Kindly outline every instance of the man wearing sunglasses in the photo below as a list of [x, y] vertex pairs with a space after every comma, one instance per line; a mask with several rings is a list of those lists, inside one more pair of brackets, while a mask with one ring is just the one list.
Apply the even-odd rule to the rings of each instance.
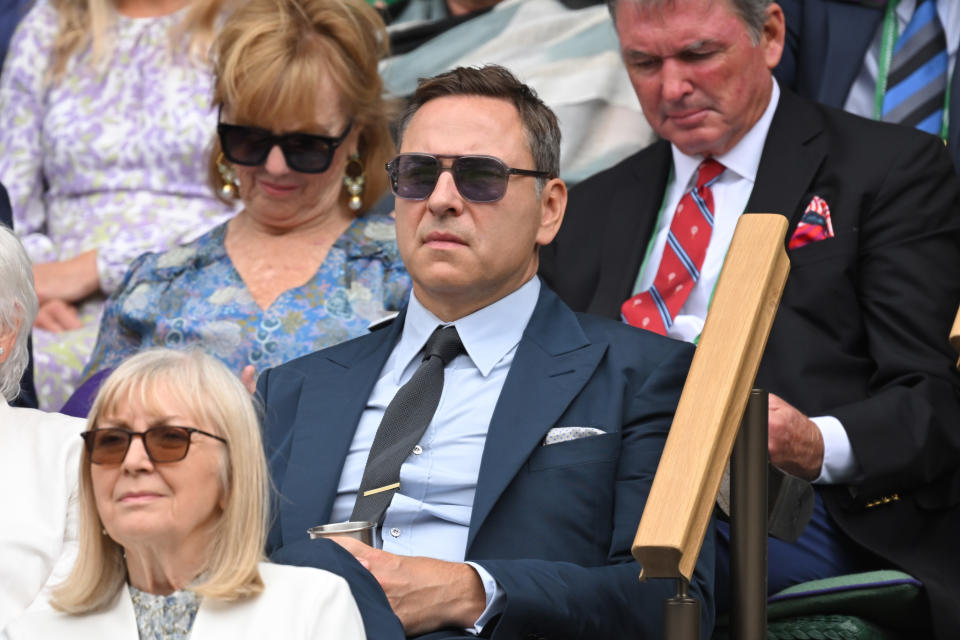
[[[363, 337], [264, 372], [257, 387], [265, 408], [265, 438], [273, 476], [280, 493], [268, 551], [288, 562], [310, 564], [311, 555], [301, 542], [311, 526], [343, 521], [375, 521], [382, 550], [349, 539], [338, 539], [380, 583], [408, 636], [522, 638], [658, 638], [662, 631], [662, 603], [672, 585], [641, 583], [629, 550], [692, 355], [690, 347], [601, 318], [574, 315], [536, 276], [539, 248], [552, 240], [563, 218], [567, 189], [558, 177], [559, 129], [554, 113], [501, 66], [459, 68], [421, 83], [401, 124], [400, 153], [386, 166], [396, 200], [397, 244], [414, 284], [409, 304], [391, 324]], [[709, 535], [691, 589], [704, 602], [702, 627], [707, 638], [712, 626], [713, 551]]]

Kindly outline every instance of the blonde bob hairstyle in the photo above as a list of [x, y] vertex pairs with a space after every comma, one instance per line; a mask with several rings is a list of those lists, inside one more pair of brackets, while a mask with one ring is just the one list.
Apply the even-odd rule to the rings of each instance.
[[[108, 31], [118, 16], [114, 0], [51, 0], [58, 14], [58, 30], [53, 44], [48, 77], [54, 81], [63, 76], [70, 58], [80, 53], [89, 46], [92, 50], [92, 60], [95, 65], [101, 64], [109, 53], [110, 43]], [[227, 0], [193, 0], [182, 22], [171, 30], [171, 46], [175, 47], [178, 42], [186, 42], [187, 49], [194, 58], [202, 63], [208, 63], [209, 50], [213, 40], [215, 23]]]
[[[222, 460], [222, 490], [226, 496], [224, 509], [210, 545], [202, 580], [190, 585], [191, 590], [205, 597], [226, 601], [244, 598], [260, 593], [264, 586], [257, 567], [263, 556], [267, 526], [269, 480], [260, 435], [257, 413], [250, 395], [240, 381], [224, 364], [199, 350], [177, 351], [166, 349], [151, 349], [133, 356], [124, 362], [106, 379], [95, 400], [88, 419], [87, 429], [95, 429], [102, 418], [107, 417], [123, 403], [133, 403], [148, 412], [161, 413], [160, 397], [180, 403], [185, 414], [197, 421], [195, 426], [226, 438], [226, 454]], [[103, 533], [92, 485], [89, 457], [84, 455], [80, 465], [79, 509], [80, 513], [78, 558], [75, 566], [65, 581], [54, 590], [51, 602], [56, 609], [73, 614], [95, 611], [111, 604], [127, 579], [123, 547]], [[190, 453], [183, 461], [169, 464], [190, 464]]]
[[[378, 61], [388, 53], [388, 38], [380, 15], [364, 0], [248, 0], [227, 18], [214, 44], [215, 83], [214, 103], [230, 115], [231, 122], [280, 132], [293, 123], [303, 126], [316, 121], [319, 100], [338, 100], [343, 111], [353, 121], [352, 132], [359, 132], [357, 152], [366, 177], [360, 212], [366, 212], [382, 195], [388, 186], [384, 165], [395, 152], [389, 126], [392, 113], [382, 95], [382, 82], [378, 72]], [[215, 140], [209, 164], [209, 179], [219, 195], [224, 183], [217, 166], [221, 151], [219, 140]], [[328, 171], [346, 171], [348, 149], [340, 146]], [[322, 78], [328, 73], [338, 95], [320, 96]], [[345, 206], [349, 196], [344, 188], [339, 196]]]

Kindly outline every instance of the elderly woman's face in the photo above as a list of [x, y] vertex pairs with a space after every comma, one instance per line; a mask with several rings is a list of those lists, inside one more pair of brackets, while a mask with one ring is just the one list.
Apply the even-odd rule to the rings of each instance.
[[[345, 170], [350, 154], [356, 150], [358, 132], [355, 125], [333, 153], [329, 167], [321, 173], [305, 173], [293, 169], [279, 146], [273, 146], [264, 162], [257, 166], [233, 165], [240, 182], [239, 193], [245, 207], [245, 213], [261, 224], [278, 229], [290, 229], [311, 223], [332, 213], [347, 213], [341, 197]], [[351, 121], [351, 116], [341, 108], [338, 91], [326, 72], [321, 79], [317, 112], [315, 122], [285, 122], [251, 123], [257, 127], [271, 131], [275, 134], [298, 133], [314, 134], [336, 139], [342, 135]], [[229, 105], [224, 105], [222, 122], [232, 123]], [[373, 171], [381, 168], [366, 168]]]
[[[153, 463], [147, 454], [142, 438], [133, 438], [122, 462], [114, 465], [91, 464], [92, 486], [97, 507], [103, 525], [110, 537], [127, 549], [143, 549], [152, 547], [204, 543], [203, 538], [211, 536], [222, 512], [223, 495], [221, 469], [226, 463], [225, 445], [218, 440], [195, 432], [191, 437], [187, 457], [177, 462]], [[117, 428], [139, 433], [159, 425], [192, 427], [220, 435], [208, 425], [199, 424], [182, 410], [173, 395], [158, 389], [152, 412], [133, 402], [121, 402], [98, 421], [97, 428]]]

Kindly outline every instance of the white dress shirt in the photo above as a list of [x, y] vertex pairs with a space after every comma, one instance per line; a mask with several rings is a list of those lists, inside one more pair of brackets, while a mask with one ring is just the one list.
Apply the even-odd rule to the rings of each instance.
[[[400, 468], [400, 488], [386, 511], [380, 533], [385, 551], [410, 556], [426, 556], [454, 562], [463, 562], [482, 453], [490, 421], [521, 336], [533, 312], [540, 292], [540, 278], [534, 277], [517, 290], [494, 303], [452, 323], [456, 327], [466, 352], [445, 366], [443, 391], [436, 411], [421, 440]], [[386, 362], [368, 400], [346, 458], [332, 512], [332, 521], [344, 521], [350, 518], [369, 451], [387, 405], [420, 365], [423, 347], [436, 326], [446, 324], [424, 307], [412, 292], [400, 339]], [[472, 630], [477, 634], [484, 624], [503, 607], [503, 596], [491, 575], [479, 565], [470, 563], [481, 575], [487, 596], [487, 609]]]
[[[672, 338], [692, 342], [696, 340], [702, 331], [712, 295], [738, 220], [747, 205], [754, 186], [762, 152], [780, 95], [778, 84], [774, 79], [769, 103], [758, 121], [733, 148], [716, 158], [726, 168], [712, 187], [714, 202], [714, 224], [710, 241], [701, 270], [701, 275], [667, 333]], [[639, 274], [634, 293], [648, 290], [653, 284], [676, 208], [684, 194], [695, 185], [697, 170], [704, 158], [685, 154], [671, 144], [673, 167], [667, 186], [661, 215], [658, 222], [650, 253]], [[816, 483], [830, 484], [853, 480], [858, 470], [849, 439], [839, 420], [831, 416], [811, 417], [824, 438], [824, 461]]]
[[[846, 111], [869, 118], [873, 118], [879, 61], [883, 30], [882, 20], [876, 34], [865, 55], [861, 70], [851, 87], [844, 107]], [[937, 12], [946, 36], [948, 55], [948, 77], [952, 77], [960, 39], [960, 3], [956, 0], [937, 0]], [[902, 34], [913, 14], [916, 6], [916, 0], [900, 0], [895, 11], [898, 25], [897, 34]]]
[[47, 598], [50, 586], [64, 579], [72, 567], [76, 556], [76, 498], [82, 442], [79, 434], [86, 428], [83, 420], [59, 414], [11, 407], [0, 397], [0, 513], [2, 517], [0, 529], [0, 631], [15, 617], [28, 610], [49, 608]]

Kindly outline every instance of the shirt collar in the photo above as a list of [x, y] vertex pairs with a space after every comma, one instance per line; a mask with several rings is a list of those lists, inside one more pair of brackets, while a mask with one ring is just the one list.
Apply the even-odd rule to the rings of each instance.
[[896, 8], [897, 18], [904, 23], [908, 23], [912, 17], [916, 7], [916, 0], [900, 0]]
[[[755, 182], [764, 144], [780, 97], [780, 92], [777, 80], [773, 79], [770, 99], [766, 108], [760, 118], [732, 149], [715, 158], [727, 169], [752, 183]], [[704, 159], [702, 155], [689, 156], [681, 152], [675, 145], [671, 144], [674, 167], [675, 183], [685, 185], [684, 192], [693, 186], [697, 169]]]
[[452, 324], [456, 327], [467, 354], [484, 377], [488, 375], [497, 363], [518, 344], [533, 312], [539, 296], [541, 286], [539, 276], [534, 276], [517, 290], [495, 302], [469, 315], [450, 323], [444, 323], [420, 303], [413, 291], [411, 294], [400, 340], [395, 349], [394, 382], [399, 385], [403, 372], [420, 352], [437, 325]]

